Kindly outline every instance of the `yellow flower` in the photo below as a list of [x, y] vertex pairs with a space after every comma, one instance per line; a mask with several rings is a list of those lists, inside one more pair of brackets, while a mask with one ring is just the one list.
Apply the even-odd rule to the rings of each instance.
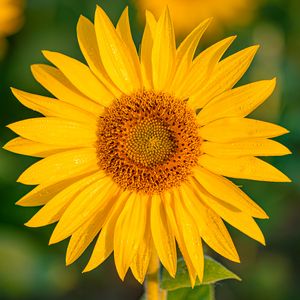
[[[256, 8], [261, 0], [226, 0], [228, 1], [220, 0], [189, 0], [185, 1], [179, 0], [134, 0], [140, 11], [147, 9], [151, 10], [157, 17], [167, 4], [170, 10], [176, 31], [179, 34], [187, 33], [197, 25], [199, 20], [214, 16], [214, 23], [213, 25], [214, 31], [219, 31], [223, 26], [242, 25], [249, 22], [253, 16]], [[141, 19], [144, 16], [140, 15]]]
[[0, 58], [3, 53], [4, 53], [6, 46], [6, 42], [5, 37], [6, 37], [18, 31], [23, 22], [23, 13], [24, 1], [22, 0], [0, 0]]
[[149, 263], [150, 256], [157, 253], [161, 262], [173, 277], [176, 272], [176, 241], [188, 267], [192, 284], [203, 276], [203, 241], [220, 254], [233, 261], [240, 261], [237, 252], [223, 221], [224, 220], [250, 237], [264, 244], [264, 237], [253, 218], [268, 218], [265, 212], [234, 184], [223, 176], [265, 181], [286, 182], [290, 181], [285, 175], [256, 156], [284, 155], [290, 153], [286, 147], [270, 139], [287, 133], [286, 129], [271, 123], [245, 118], [271, 94], [275, 86], [275, 79], [255, 82], [237, 88], [233, 88], [248, 68], [258, 47], [252, 46], [225, 58], [220, 59], [235, 37], [229, 37], [211, 46], [193, 59], [196, 46], [211, 20], [204, 20], [176, 49], [173, 25], [167, 9], [157, 22], [151, 13], [147, 11], [147, 21], [141, 44], [141, 54], [139, 58], [131, 36], [127, 8], [115, 28], [102, 9], [97, 7], [94, 24], [84, 17], [80, 17], [77, 29], [79, 45], [88, 65], [59, 53], [44, 51], [44, 55], [54, 66], [40, 64], [32, 66], [33, 75], [56, 99], [12, 89], [14, 94], [22, 104], [46, 116], [17, 122], [7, 126], [20, 136], [5, 144], [5, 149], [18, 153], [44, 158], [31, 166], [19, 177], [18, 182], [38, 186], [16, 203], [23, 206], [43, 206], [26, 225], [34, 228], [58, 222], [50, 240], [50, 245], [70, 237], [66, 258], [67, 265], [74, 262], [97, 236], [97, 241], [85, 271], [96, 269], [113, 251], [118, 274], [123, 279], [130, 267], [137, 280], [143, 282]]

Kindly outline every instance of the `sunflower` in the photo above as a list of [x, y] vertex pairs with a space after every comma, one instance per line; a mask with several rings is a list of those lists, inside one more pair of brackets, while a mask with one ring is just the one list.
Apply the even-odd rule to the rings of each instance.
[[5, 50], [6, 46], [6, 42], [5, 37], [6, 37], [14, 33], [19, 30], [23, 22], [23, 15], [22, 17], [24, 6], [24, 1], [22, 0], [0, 0], [0, 57], [2, 56]]
[[[199, 20], [214, 16], [213, 32], [219, 32], [224, 26], [235, 25], [243, 25], [250, 22], [254, 15], [257, 8], [262, 0], [227, 0], [225, 5], [223, 0], [190, 0], [186, 1], [178, 0], [135, 0], [135, 2], [140, 11], [147, 9], [151, 10], [156, 17], [167, 4], [170, 9], [176, 32], [181, 35], [187, 33], [197, 25]], [[140, 19], [143, 19], [143, 15], [139, 14]]]
[[94, 24], [84, 17], [80, 17], [77, 28], [79, 44], [87, 65], [60, 53], [44, 51], [44, 55], [54, 66], [40, 64], [32, 66], [33, 75], [55, 98], [51, 98], [13, 89], [14, 94], [22, 104], [45, 116], [16, 122], [7, 126], [20, 136], [5, 144], [4, 148], [13, 152], [43, 158], [30, 167], [19, 177], [18, 182], [37, 186], [16, 203], [22, 206], [44, 206], [25, 224], [33, 228], [58, 222], [50, 239], [50, 245], [70, 237], [66, 257], [67, 266], [78, 259], [93, 240], [97, 239], [93, 252], [84, 271], [89, 271], [97, 267], [113, 253], [118, 276], [123, 279], [130, 268], [138, 281], [143, 282], [150, 262], [157, 257], [172, 277], [176, 275], [177, 245], [187, 265], [192, 283], [203, 277], [203, 242], [228, 259], [238, 262], [239, 257], [223, 220], [264, 245], [265, 240], [254, 218], [268, 219], [267, 214], [227, 177], [279, 182], [290, 181], [284, 174], [256, 156], [286, 155], [290, 153], [288, 149], [271, 138], [285, 134], [287, 130], [279, 126], [245, 117], [272, 94], [276, 79], [264, 80], [233, 88], [250, 65], [258, 46], [252, 46], [222, 59], [223, 54], [236, 37], [229, 37], [213, 45], [194, 58], [194, 52], [201, 37], [210, 23], [210, 19], [204, 21], [192, 31], [176, 50], [174, 30], [167, 8], [157, 21], [148, 11], [139, 57], [132, 39], [127, 8], [123, 13], [115, 28], [103, 10], [97, 6]]

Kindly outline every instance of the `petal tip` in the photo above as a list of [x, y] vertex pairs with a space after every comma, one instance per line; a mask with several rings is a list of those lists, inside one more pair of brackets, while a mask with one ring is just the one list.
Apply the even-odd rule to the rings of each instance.
[[249, 46], [249, 50], [254, 54], [252, 55], [255, 55], [260, 47], [260, 45], [256, 44], [258, 45], [254, 45], [250, 47]]
[[275, 77], [270, 80], [270, 81], [275, 84], [277, 83], [277, 77]]
[[24, 183], [25, 180], [23, 179], [25, 179], [22, 173], [17, 179], [16, 182], [19, 183]]
[[232, 260], [237, 263], [241, 263], [240, 257], [238, 255], [235, 259], [236, 260]]
[[65, 259], [65, 265], [68, 266], [70, 265], [75, 261], [74, 258], [73, 258], [69, 256], [68, 257], [68, 252]]
[[[5, 151], [10, 151], [9, 145], [11, 141], [7, 142], [4, 146], [3, 144], [2, 149], [7, 150]], [[7, 125], [6, 127], [8, 127]]]
[[83, 15], [81, 14], [78, 19], [77, 26], [77, 31], [78, 29], [82, 24], [83, 22], [87, 20], [87, 18]]
[[58, 233], [54, 230], [51, 236], [49, 241], [49, 245], [55, 244], [65, 239], [66, 237], [63, 236], [58, 234]]
[[27, 227], [34, 228], [39, 227], [37, 224], [36, 225], [34, 221], [31, 220], [33, 219], [31, 219], [25, 223], [23, 224]]
[[21, 200], [23, 199], [21, 199], [14, 203], [15, 205], [22, 206], [21, 203], [23, 202]]
[[41, 51], [43, 55], [47, 60], [51, 61], [52, 54], [57, 53], [55, 51], [43, 50]]
[[58, 242], [59, 241], [56, 241], [51, 235], [51, 237], [48, 243], [49, 246], [54, 244]]
[[84, 269], [83, 268], [82, 273], [86, 273], [92, 270], [94, 268], [90, 266], [90, 263], [88, 263]]
[[19, 90], [13, 87], [10, 87], [11, 92], [14, 94], [14, 92], [19, 91]]

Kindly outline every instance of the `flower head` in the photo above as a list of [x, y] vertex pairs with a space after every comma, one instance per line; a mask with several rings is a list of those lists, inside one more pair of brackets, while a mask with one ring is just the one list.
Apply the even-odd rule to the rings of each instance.
[[[224, 2], [223, 0], [188, 0], [184, 1], [180, 0], [134, 0], [140, 11], [143, 11], [147, 9], [151, 10], [155, 16], [159, 16], [159, 14], [167, 4], [170, 9], [175, 28], [178, 34], [182, 35], [188, 32], [198, 25], [199, 20], [214, 16], [214, 21], [213, 28], [214, 32], [222, 31], [222, 28], [230, 25], [242, 25], [248, 23], [252, 19], [257, 8], [261, 0], [228, 0]], [[142, 20], [142, 15], [139, 16]]]
[[211, 20], [206, 20], [193, 30], [176, 50], [173, 24], [167, 9], [157, 21], [149, 11], [141, 46], [139, 58], [131, 36], [127, 8], [115, 28], [102, 9], [97, 7], [94, 24], [84, 17], [80, 17], [77, 29], [79, 45], [88, 65], [59, 53], [44, 51], [44, 55], [54, 66], [32, 65], [33, 77], [54, 95], [54, 99], [13, 89], [14, 94], [22, 104], [44, 115], [43, 117], [20, 121], [7, 126], [20, 136], [7, 143], [5, 148], [14, 152], [43, 158], [25, 171], [17, 180], [22, 183], [37, 186], [17, 203], [24, 206], [44, 206], [26, 224], [32, 228], [58, 222], [49, 243], [56, 243], [70, 237], [66, 260], [67, 264], [74, 262], [96, 237], [97, 241], [85, 271], [95, 269], [113, 252], [118, 273], [123, 280], [129, 268], [141, 283], [144, 279], [151, 255], [157, 252], [161, 262], [173, 277], [176, 272], [176, 242], [189, 270], [192, 284], [203, 276], [203, 241], [218, 253], [233, 261], [240, 261], [237, 252], [223, 221], [224, 220], [252, 238], [264, 244], [264, 237], [253, 218], [267, 218], [267, 214], [239, 188], [224, 176], [266, 181], [290, 181], [285, 175], [256, 156], [283, 155], [290, 153], [288, 149], [271, 138], [287, 133], [283, 127], [245, 117], [271, 95], [275, 85], [275, 79], [256, 82], [233, 88], [248, 68], [258, 47], [252, 46], [222, 59], [223, 54], [236, 37], [229, 37], [213, 45], [194, 58], [194, 53], [200, 39]]
[[19, 29], [23, 22], [23, 13], [24, 1], [22, 0], [0, 0], [0, 58], [4, 51], [5, 51], [6, 43], [5, 37], [6, 37], [14, 33]]

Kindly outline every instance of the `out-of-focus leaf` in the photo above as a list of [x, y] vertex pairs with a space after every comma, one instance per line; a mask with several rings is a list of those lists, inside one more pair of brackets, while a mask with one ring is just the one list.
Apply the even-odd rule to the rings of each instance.
[[[211, 258], [212, 257], [205, 256], [204, 275], [202, 283], [198, 280], [196, 282], [196, 286], [215, 283], [222, 280], [228, 279], [232, 279], [241, 280], [237, 275], [230, 271], [222, 265]], [[185, 263], [183, 259], [179, 259], [177, 265], [177, 273], [175, 278], [172, 278], [164, 268], [162, 273], [161, 288], [168, 290], [174, 290], [180, 288], [190, 287], [190, 280], [187, 268]]]

